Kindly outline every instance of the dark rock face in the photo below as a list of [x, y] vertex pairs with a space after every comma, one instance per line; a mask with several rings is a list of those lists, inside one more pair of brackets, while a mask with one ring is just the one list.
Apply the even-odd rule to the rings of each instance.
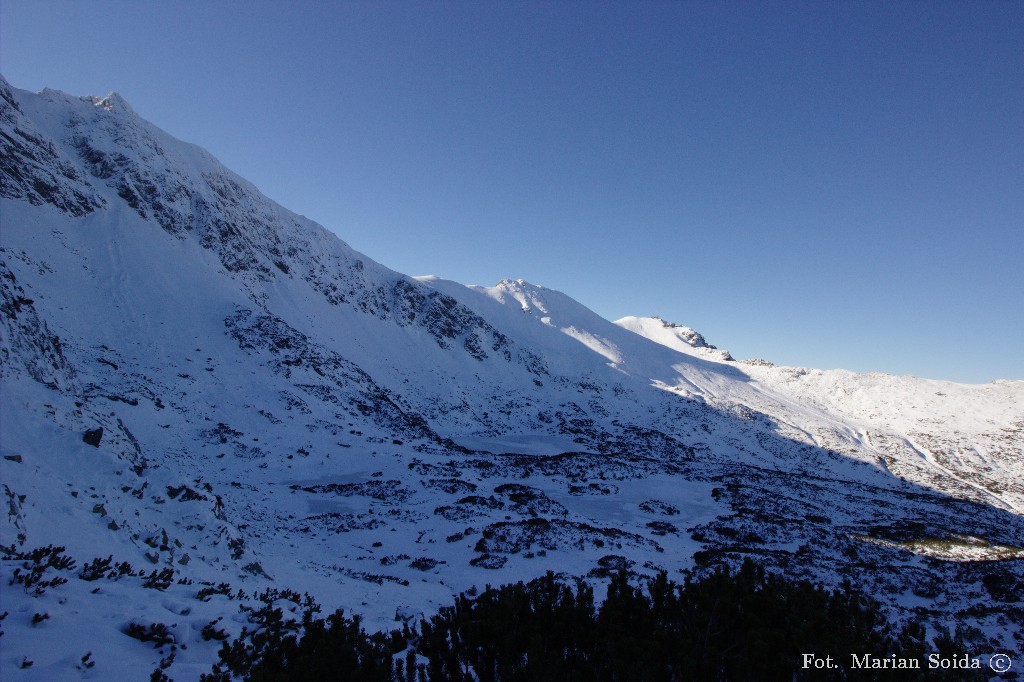
[[69, 160], [65, 159], [53, 142], [44, 138], [26, 117], [7, 83], [0, 79], [0, 120], [4, 125], [0, 133], [0, 196], [12, 199], [23, 199], [36, 206], [49, 204], [73, 216], [83, 216], [103, 206], [104, 202], [95, 192], [89, 183]]
[[77, 378], [73, 367], [65, 358], [59, 337], [53, 333], [37, 311], [33, 299], [29, 298], [6, 261], [0, 258], [0, 377], [4, 376], [18, 365], [22, 366], [34, 380], [53, 388], [75, 389]]
[[83, 442], [94, 447], [98, 448], [103, 436], [103, 427], [98, 427], [98, 428], [86, 431], [83, 437]]

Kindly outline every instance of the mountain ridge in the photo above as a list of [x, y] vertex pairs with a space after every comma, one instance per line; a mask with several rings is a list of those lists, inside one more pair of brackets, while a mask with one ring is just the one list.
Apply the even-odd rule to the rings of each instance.
[[[963, 621], [1005, 646], [1016, 646], [1014, 601], [997, 601], [985, 580], [1019, 580], [1022, 572], [1024, 381], [978, 386], [762, 366], [728, 360], [696, 333], [649, 320], [633, 328], [605, 320], [565, 294], [516, 279], [485, 288], [399, 274], [356, 252], [326, 229], [279, 206], [197, 147], [176, 140], [139, 117], [125, 102], [16, 90], [0, 82], [3, 319], [0, 424], [7, 517], [5, 544], [21, 548], [60, 543], [83, 561], [108, 553], [198, 582], [305, 589], [327, 605], [344, 605], [378, 624], [427, 612], [473, 584], [535, 577], [549, 570], [599, 581], [616, 561], [640, 575], [702, 571], [754, 555], [774, 569], [834, 583], [851, 578], [885, 600], [896, 619], [927, 602], [939, 628]], [[196, 617], [175, 613], [174, 626], [190, 647], [178, 666], [209, 664], [215, 646], [198, 638]], [[16, 667], [14, 650], [39, 651], [41, 630], [10, 630], [0, 665]], [[149, 589], [124, 590], [127, 599], [154, 619], [162, 608]], [[73, 623], [56, 590], [40, 598]], [[125, 649], [142, 672], [150, 653]], [[667, 330], [677, 349], [649, 337]], [[98, 446], [82, 438], [102, 428]], [[979, 601], [993, 610], [969, 615]]]

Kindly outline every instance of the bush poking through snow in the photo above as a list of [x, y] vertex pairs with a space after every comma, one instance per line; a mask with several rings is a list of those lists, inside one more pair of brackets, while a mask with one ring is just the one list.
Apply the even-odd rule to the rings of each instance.
[[77, 563], [73, 558], [62, 555], [66, 548], [49, 545], [26, 553], [10, 552], [10, 558], [24, 562], [21, 567], [15, 569], [9, 584], [13, 585], [18, 584], [23, 585], [26, 592], [38, 596], [44, 594], [46, 589], [60, 586], [68, 582], [67, 578], [57, 575], [50, 578], [44, 579], [49, 569], [56, 571], [69, 571], [74, 569]]
[[129, 576], [134, 575], [134, 570], [130, 563], [126, 562], [121, 562], [114, 564], [112, 555], [104, 559], [99, 557], [95, 558], [84, 566], [78, 576], [81, 580], [88, 581], [94, 581], [103, 578], [110, 580], [116, 580], [125, 575]]
[[203, 602], [207, 602], [215, 595], [219, 594], [231, 598], [231, 588], [229, 584], [225, 582], [223, 582], [216, 586], [207, 586], [200, 589], [196, 595], [196, 599]]
[[81, 657], [79, 664], [76, 664], [76, 666], [80, 671], [84, 671], [92, 668], [95, 666], [95, 662], [92, 658], [92, 652], [90, 651]]
[[219, 617], [203, 626], [201, 633], [202, 636], [205, 641], [215, 640], [219, 641], [223, 641], [227, 639], [229, 635], [224, 629], [217, 628], [216, 625], [223, 619]]
[[174, 579], [174, 570], [171, 568], [165, 568], [158, 572], [155, 568], [149, 577], [142, 583], [143, 587], [164, 591], [170, 586]]
[[152, 642], [159, 648], [165, 645], [176, 643], [174, 636], [170, 631], [167, 625], [163, 623], [153, 623], [146, 625], [134, 622], [130, 622], [125, 630], [125, 634], [142, 642]]

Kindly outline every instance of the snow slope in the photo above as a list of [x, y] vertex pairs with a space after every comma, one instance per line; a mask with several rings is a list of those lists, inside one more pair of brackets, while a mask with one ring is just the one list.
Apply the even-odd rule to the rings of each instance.
[[[20, 91], [0, 84], [0, 281], [2, 285], [0, 447], [6, 519], [3, 526], [4, 636], [0, 643], [0, 668], [47, 678], [137, 679], [165, 661], [169, 674], [191, 679], [210, 666], [217, 646], [201, 634], [211, 620], [235, 635], [247, 621], [238, 606], [266, 587], [310, 592], [329, 610], [342, 606], [379, 628], [428, 612], [468, 587], [534, 577], [549, 570], [599, 581], [618, 566], [643, 574], [703, 570], [752, 555], [777, 570], [830, 582], [851, 579], [890, 603], [895, 618], [927, 602], [938, 626], [953, 623], [971, 603], [992, 604], [969, 623], [1005, 646], [1017, 646], [1014, 602], [990, 587], [1021, 578], [1022, 382], [974, 387], [912, 379], [736, 363], [692, 330], [647, 317], [607, 322], [567, 295], [514, 279], [489, 288], [399, 274], [352, 250], [330, 232], [274, 203], [202, 150], [167, 135], [137, 115], [123, 100]], [[41, 591], [9, 581], [33, 547], [63, 545], [78, 568], [51, 566], [42, 574], [69, 580]], [[130, 623], [167, 623], [177, 649], [140, 642], [124, 634]], [[93, 581], [79, 577], [86, 562], [107, 556], [133, 564], [133, 573]], [[198, 599], [199, 590], [223, 584], [234, 594]], [[171, 584], [154, 583], [150, 571], [173, 571]]]
[[[819, 370], [795, 367], [778, 367], [763, 361], [728, 364], [741, 367], [754, 385], [783, 401], [796, 403], [836, 419], [851, 428], [857, 440], [879, 454], [896, 471], [942, 487], [939, 478], [953, 479], [1019, 514], [1024, 506], [1024, 382], [1002, 380], [978, 386], [879, 373], [860, 374], [844, 370]], [[705, 357], [707, 343], [690, 329], [652, 318], [629, 317], [616, 321], [618, 325], [682, 353]], [[907, 470], [907, 454], [929, 464], [926, 478]], [[773, 411], [769, 405], [762, 405], [758, 408]]]

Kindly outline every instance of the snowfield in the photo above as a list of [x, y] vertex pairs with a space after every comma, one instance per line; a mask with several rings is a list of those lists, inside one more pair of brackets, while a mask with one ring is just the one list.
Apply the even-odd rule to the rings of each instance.
[[[369, 629], [390, 628], [432, 612], [472, 586], [497, 585], [554, 572], [602, 583], [613, 569], [675, 577], [752, 557], [774, 570], [835, 585], [847, 579], [886, 603], [894, 620], [925, 612], [934, 628], [965, 625], [984, 646], [1020, 652], [1024, 559], [1024, 381], [1004, 381], [978, 386], [887, 375], [815, 370], [736, 361], [691, 329], [655, 318], [605, 320], [565, 294], [515, 279], [477, 288], [433, 277], [408, 278], [356, 252], [328, 231], [269, 200], [198, 147], [176, 140], [138, 116], [122, 99], [21, 92], [0, 81], [0, 460], [4, 506], [0, 667], [3, 678], [137, 680], [161, 666], [174, 679], [195, 679], [215, 661], [220, 637], [240, 633], [256, 594], [272, 588], [288, 612], [300, 613], [299, 594], [308, 593], [325, 607], [363, 615]], [[31, 553], [52, 544], [65, 551]]]

